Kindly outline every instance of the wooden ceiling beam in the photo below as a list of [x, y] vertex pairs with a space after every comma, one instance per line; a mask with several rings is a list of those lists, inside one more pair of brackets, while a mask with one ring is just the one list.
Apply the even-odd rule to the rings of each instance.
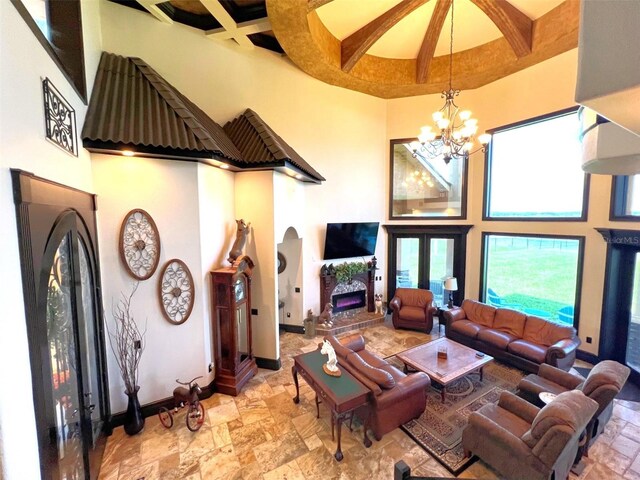
[[481, 9], [498, 28], [500, 30], [518, 58], [523, 57], [531, 53], [533, 22], [529, 17], [505, 0], [471, 0], [475, 5]]
[[364, 55], [375, 42], [391, 28], [410, 13], [430, 0], [404, 0], [386, 12], [345, 39], [341, 43], [341, 65], [343, 71], [349, 72]]
[[[200, 0], [203, 5], [220, 24], [224, 30], [230, 32], [229, 38], [233, 38], [240, 46], [248, 48], [254, 48], [253, 44], [246, 34], [239, 31], [238, 26], [233, 18], [222, 5], [219, 0]], [[211, 36], [208, 38], [216, 38]]]
[[314, 10], [324, 5], [333, 1], [334, 0], [308, 0], [307, 8], [309, 12], [310, 11]]
[[435, 52], [439, 37], [452, 2], [452, 0], [438, 0], [433, 13], [419, 52], [416, 63], [416, 83], [425, 83], [427, 78], [430, 64]]
[[157, 19], [162, 22], [168, 24], [174, 24], [173, 20], [163, 11], [156, 5], [159, 3], [163, 3], [164, 0], [136, 0], [142, 6]]
[[250, 35], [273, 30], [269, 21], [266, 17], [239, 23], [237, 24], [235, 30], [228, 30], [223, 27], [209, 30], [205, 32], [206, 36], [219, 39], [230, 39], [239, 34], [246, 35]]

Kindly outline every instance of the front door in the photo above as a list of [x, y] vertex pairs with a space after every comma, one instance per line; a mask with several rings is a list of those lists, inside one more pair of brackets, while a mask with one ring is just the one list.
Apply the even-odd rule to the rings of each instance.
[[106, 432], [105, 421], [109, 413], [100, 297], [94, 208], [95, 200], [93, 196], [17, 171], [12, 171], [21, 247], [22, 272], [31, 362], [32, 378], [42, 477], [55, 480], [97, 479]]

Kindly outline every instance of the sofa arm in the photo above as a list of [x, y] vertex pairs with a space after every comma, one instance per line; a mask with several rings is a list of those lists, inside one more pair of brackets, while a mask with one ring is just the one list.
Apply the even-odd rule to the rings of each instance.
[[547, 363], [553, 366], [558, 366], [558, 360], [566, 358], [575, 358], [575, 352], [580, 343], [580, 339], [577, 338], [573, 339], [563, 339], [550, 346], [547, 351], [546, 362]]
[[389, 307], [396, 312], [400, 312], [399, 311], [401, 307], [402, 303], [400, 298], [396, 296], [396, 297], [391, 298], [393, 299], [389, 302]]
[[384, 408], [393, 405], [401, 406], [402, 400], [416, 393], [423, 395], [425, 395], [425, 391], [430, 385], [430, 379], [424, 372], [416, 372], [396, 381], [396, 385], [392, 389], [384, 391], [381, 395], [374, 398], [378, 408]]
[[464, 310], [460, 307], [454, 307], [444, 312], [444, 317], [448, 325], [456, 321], [466, 319], [466, 314]]
[[512, 413], [527, 422], [531, 424], [539, 412], [540, 409], [523, 399], [505, 390], [501, 395], [499, 399], [498, 406]]
[[580, 383], [584, 382], [584, 379], [545, 363], [541, 364], [538, 372], [538, 376], [551, 381], [569, 390], [576, 389]]

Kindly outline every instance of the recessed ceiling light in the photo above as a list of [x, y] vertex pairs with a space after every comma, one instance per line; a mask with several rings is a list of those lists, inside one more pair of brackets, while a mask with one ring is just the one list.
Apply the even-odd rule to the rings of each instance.
[[220, 166], [220, 168], [225, 169], [229, 169], [229, 165], [222, 163]]
[[133, 157], [135, 154], [135, 152], [131, 150], [122, 150], [122, 155], [129, 157]]
[[300, 179], [302, 179], [302, 175], [301, 174], [297, 174], [296, 176], [295, 174], [295, 178]]

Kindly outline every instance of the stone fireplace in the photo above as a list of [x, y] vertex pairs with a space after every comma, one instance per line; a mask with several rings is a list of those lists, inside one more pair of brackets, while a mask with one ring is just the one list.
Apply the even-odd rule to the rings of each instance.
[[323, 266], [320, 273], [320, 309], [330, 302], [334, 305], [333, 314], [342, 313], [375, 312], [374, 299], [375, 276], [377, 259], [374, 257], [368, 264], [367, 271], [353, 275], [351, 282], [338, 283], [333, 264]]

